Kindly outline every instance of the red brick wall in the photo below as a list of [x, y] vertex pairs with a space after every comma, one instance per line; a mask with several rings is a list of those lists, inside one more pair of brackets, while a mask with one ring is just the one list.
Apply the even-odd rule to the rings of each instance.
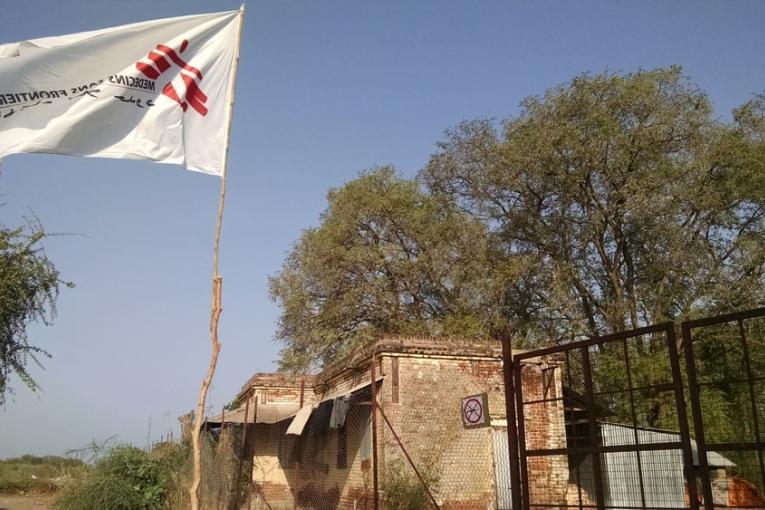
[[[541, 363], [533, 365], [527, 365], [522, 368], [522, 377], [524, 404], [523, 408], [526, 446], [527, 450], [565, 448], [566, 441], [560, 372], [557, 368], [553, 370]], [[530, 500], [542, 504], [565, 504], [568, 485], [568, 462], [566, 456], [529, 456], [527, 462], [528, 473], [530, 474], [529, 485]]]
[[[489, 411], [492, 424], [505, 430], [506, 424], [502, 360], [441, 357], [399, 357], [399, 403], [393, 403], [393, 389], [387, 378], [381, 396], [383, 408], [416, 464], [427, 470], [427, 461], [435, 462], [434, 470], [439, 474], [440, 482], [436, 491], [437, 500], [446, 509], [484, 509], [493, 507], [496, 500], [494, 457], [490, 428], [467, 429], [463, 425], [460, 406], [462, 397], [483, 392], [488, 392]], [[526, 416], [527, 448], [565, 448], [565, 431], [562, 403], [554, 402], [535, 406]], [[564, 501], [568, 478], [568, 468], [566, 458], [545, 459], [543, 467], [538, 460], [530, 459], [529, 472], [535, 473], [529, 487], [537, 493], [545, 492], [546, 501], [560, 503]], [[526, 365], [522, 370], [522, 382], [527, 400], [543, 398], [542, 371], [547, 365]], [[380, 425], [381, 480], [386, 466], [404, 459], [392, 434]], [[547, 370], [547, 397], [553, 392], [561, 396], [560, 381], [556, 370]], [[383, 358], [383, 369], [387, 376], [392, 368], [392, 355]]]
[[[501, 365], [496, 361], [413, 357], [399, 357], [399, 403], [393, 403], [392, 385], [385, 383], [381, 397], [382, 407], [418, 468], [435, 472], [439, 479], [436, 491], [437, 500], [445, 508], [486, 508], [494, 501], [493, 470], [490, 428], [464, 430], [461, 417], [461, 397], [485, 391], [489, 392], [489, 407], [493, 417], [504, 416], [504, 403], [500, 406], [502, 383]], [[415, 480], [392, 433], [380, 426], [380, 453], [381, 461], [380, 476], [384, 486], [386, 468], [396, 463], [406, 466], [405, 471]], [[391, 369], [392, 357], [383, 357], [383, 369], [387, 375]]]
[[[495, 507], [496, 495], [491, 427], [464, 429], [461, 416], [461, 398], [483, 392], [488, 394], [489, 414], [493, 427], [506, 428], [504, 390], [501, 359], [489, 356], [479, 357], [385, 353], [378, 356], [378, 374], [386, 376], [377, 399], [419, 469], [437, 473], [439, 480], [435, 492], [437, 500], [445, 510], [485, 509]], [[255, 435], [255, 457], [254, 482], [272, 509], [292, 508], [293, 497], [305, 503], [321, 501], [333, 509], [369, 508], [372, 483], [371, 463], [360, 459], [359, 448], [366, 421], [350, 419], [348, 423], [347, 468], [337, 469], [337, 431], [329, 431], [321, 453], [303, 461], [300, 466], [282, 469], [278, 461], [278, 443], [284, 440], [285, 425], [257, 425]], [[554, 402], [525, 407], [527, 449], [566, 447], [562, 404]], [[568, 478], [568, 466], [565, 458], [529, 459], [529, 471], [535, 474], [530, 483], [530, 491], [551, 503], [564, 502]], [[403, 453], [382, 418], [378, 415], [378, 447], [380, 488], [385, 490], [387, 470], [398, 464], [415, 481], [415, 476], [404, 459]], [[542, 375], [547, 365], [540, 363], [522, 368], [522, 381], [526, 401], [550, 397], [550, 391], [561, 397], [560, 380], [556, 370], [547, 371], [546, 385]], [[306, 387], [305, 402], [319, 401], [323, 396], [370, 380], [368, 370], [341, 370], [324, 379], [317, 375], [315, 389]], [[268, 388], [268, 399], [299, 399], [293, 388]], [[394, 357], [398, 359], [398, 402], [394, 403], [392, 373]]]
[[255, 431], [255, 460], [253, 472], [253, 481], [262, 504], [255, 508], [292, 509], [294, 499], [300, 507], [322, 509], [360, 509], [371, 508], [372, 483], [370, 460], [361, 460], [360, 449], [364, 428], [368, 423], [368, 407], [352, 406], [346, 418], [346, 467], [338, 467], [338, 442], [340, 431], [330, 429], [324, 436], [314, 436], [306, 429], [300, 441], [301, 454], [299, 460], [284, 467], [279, 460], [280, 443], [294, 441], [296, 436], [285, 436], [288, 421], [274, 425], [257, 424]]

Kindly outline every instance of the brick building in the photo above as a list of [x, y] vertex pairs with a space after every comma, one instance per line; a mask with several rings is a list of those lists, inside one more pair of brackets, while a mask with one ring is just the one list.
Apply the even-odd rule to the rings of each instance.
[[[238, 400], [248, 403], [253, 459], [252, 476], [256, 494], [255, 508], [285, 509], [300, 508], [355, 509], [372, 508], [371, 361], [375, 359], [377, 401], [418, 469], [433, 483], [435, 499], [443, 509], [485, 509], [510, 507], [510, 492], [501, 347], [497, 341], [455, 341], [444, 338], [384, 337], [315, 375], [255, 374], [242, 388]], [[563, 405], [549, 402], [532, 407], [525, 419], [528, 448], [564, 448], [566, 442]], [[417, 480], [390, 428], [378, 412], [377, 422], [378, 466], [381, 500], [396, 481]], [[563, 392], [556, 364], [546, 359], [533, 359], [521, 368], [525, 395], [544, 399], [561, 398]], [[566, 458], [543, 458], [544, 466], [528, 465], [534, 468], [533, 490], [549, 493], [550, 499], [565, 503], [569, 474]], [[462, 396], [487, 393], [489, 427], [465, 428], [462, 417]], [[244, 422], [243, 407], [228, 415], [225, 422]]]

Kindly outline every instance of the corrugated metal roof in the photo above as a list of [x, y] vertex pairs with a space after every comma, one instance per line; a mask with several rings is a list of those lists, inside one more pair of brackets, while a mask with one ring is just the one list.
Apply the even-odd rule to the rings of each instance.
[[[646, 507], [685, 508], [686, 495], [683, 468], [684, 464], [682, 451], [679, 447], [672, 449], [637, 452], [612, 452], [604, 454], [601, 461], [603, 473], [606, 507], [618, 508], [642, 506], [641, 493], [642, 489]], [[639, 444], [680, 442], [680, 433], [613, 423], [602, 422], [599, 424], [603, 446], [634, 445], [636, 437]], [[707, 452], [707, 458], [710, 466], [725, 467], [735, 467], [733, 462], [716, 452]], [[584, 464], [579, 468], [585, 475], [586, 484], [591, 484], [592, 476], [586, 472], [593, 466]], [[698, 466], [698, 454], [696, 442], [691, 440], [694, 462]]]
[[[599, 423], [602, 431], [607, 432], [606, 437], [604, 437], [604, 445], [609, 446], [619, 444], [635, 444], [634, 441], [633, 429], [638, 432], [638, 441], [643, 444], [662, 442], [676, 442], [680, 441], [680, 436], [679, 432], [643, 427], [635, 427], [625, 424], [612, 423], [603, 421]], [[712, 451], [707, 451], [707, 458], [709, 466], [714, 467], [735, 467], [736, 464], [719, 453]], [[697, 443], [692, 439], [690, 441], [692, 450], [694, 465], [699, 466]]]
[[[298, 403], [269, 403], [265, 404], [258, 404], [257, 409], [257, 419], [256, 423], [271, 424], [290, 418], [296, 414], [300, 407]], [[245, 419], [244, 414], [246, 409], [242, 408], [220, 414], [210, 417], [206, 420], [207, 423], [220, 424], [222, 419], [227, 423], [244, 423]], [[255, 413], [255, 406], [251, 404], [247, 418], [247, 423], [254, 423]]]
[[[341, 396], [349, 395], [370, 386], [370, 382], [368, 381], [352, 387], [349, 389], [339, 390], [329, 393], [320, 400], [317, 404], [323, 402], [334, 399]], [[384, 376], [378, 376], [377, 381], [378, 383], [384, 380]]]
[[[301, 435], [305, 425], [310, 417], [313, 410], [317, 408], [321, 403], [329, 401], [342, 396], [351, 395], [356, 392], [371, 386], [371, 382], [369, 381], [355, 386], [349, 389], [336, 391], [327, 395], [318, 402], [311, 405], [306, 405], [297, 412], [286, 433], [288, 434]], [[378, 376], [376, 381], [378, 383], [384, 379], [384, 376]]]
[[257, 415], [257, 423], [272, 424], [289, 418], [299, 411], [299, 403], [271, 403], [269, 404], [263, 404], [258, 406]]
[[301, 408], [294, 417], [291, 422], [285, 434], [292, 435], [301, 435], [309, 418], [310, 418], [314, 406], [310, 404]]
[[[271, 424], [295, 417], [301, 409], [299, 403], [266, 403], [268, 404], [257, 404], [257, 423]], [[244, 414], [245, 410], [243, 406], [242, 408], [216, 415], [212, 417], [208, 417], [205, 422], [211, 424], [220, 424], [222, 419], [227, 423], [245, 423]], [[328, 401], [340, 396], [349, 395], [370, 386], [370, 382], [366, 382], [357, 385], [349, 389], [339, 390], [328, 394], [312, 406], [315, 407], [322, 402]], [[247, 423], [253, 423], [254, 407], [252, 404], [249, 409], [249, 415], [247, 418]], [[377, 382], [384, 380], [384, 376], [378, 376]], [[303, 407], [313, 407], [310, 405]]]

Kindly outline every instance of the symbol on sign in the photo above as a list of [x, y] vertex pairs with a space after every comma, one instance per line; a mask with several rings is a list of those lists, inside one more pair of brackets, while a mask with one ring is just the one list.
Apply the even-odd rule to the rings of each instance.
[[481, 403], [477, 399], [471, 398], [465, 402], [464, 407], [465, 418], [469, 423], [473, 424], [478, 423], [481, 419], [483, 411]]

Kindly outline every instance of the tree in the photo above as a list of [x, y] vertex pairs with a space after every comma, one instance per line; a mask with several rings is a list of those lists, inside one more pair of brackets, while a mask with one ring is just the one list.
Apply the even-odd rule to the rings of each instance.
[[582, 75], [543, 94], [522, 101], [520, 114], [503, 122], [501, 134], [489, 120], [466, 122], [449, 131], [420, 177], [432, 196], [455, 205], [482, 222], [491, 230], [492, 243], [503, 256], [497, 267], [506, 269], [494, 275], [498, 316], [529, 344], [565, 341], [700, 314], [762, 304], [765, 263], [765, 131], [763, 96], [758, 96], [735, 111], [732, 123], [714, 119], [708, 98], [676, 67], [625, 74]]
[[279, 274], [271, 279], [271, 294], [283, 307], [277, 336], [285, 343], [281, 367], [297, 369], [327, 360], [380, 333], [490, 334], [510, 329], [520, 345], [531, 347], [610, 333], [657, 322], [755, 306], [765, 301], [765, 96], [759, 94], [734, 111], [731, 122], [714, 118], [708, 97], [677, 67], [623, 74], [584, 75], [522, 102], [519, 114], [498, 126], [490, 120], [467, 121], [448, 131], [416, 183], [395, 177], [391, 168], [377, 169], [331, 193], [320, 227], [306, 230]]
[[26, 367], [30, 360], [39, 364], [39, 356], [50, 356], [46, 351], [29, 343], [27, 327], [34, 322], [40, 322], [48, 326], [55, 316], [57, 296], [61, 285], [72, 287], [71, 283], [60, 280], [58, 271], [39, 245], [46, 235], [39, 222], [30, 222], [18, 228], [10, 228], [0, 225], [0, 405], [4, 404], [6, 395], [11, 389], [9, 385], [10, 377], [15, 374], [26, 385], [33, 390], [39, 388]]
[[421, 191], [415, 181], [397, 177], [392, 167], [382, 167], [366, 173], [328, 194], [328, 206], [322, 215], [320, 227], [306, 229], [286, 260], [280, 273], [270, 279], [271, 295], [283, 308], [276, 337], [284, 343], [280, 365], [282, 369], [299, 370], [330, 360], [383, 333], [409, 333], [479, 335], [483, 333], [481, 319], [475, 313], [482, 295], [480, 287], [485, 278], [489, 249], [483, 225], [447, 204], [440, 203]]

